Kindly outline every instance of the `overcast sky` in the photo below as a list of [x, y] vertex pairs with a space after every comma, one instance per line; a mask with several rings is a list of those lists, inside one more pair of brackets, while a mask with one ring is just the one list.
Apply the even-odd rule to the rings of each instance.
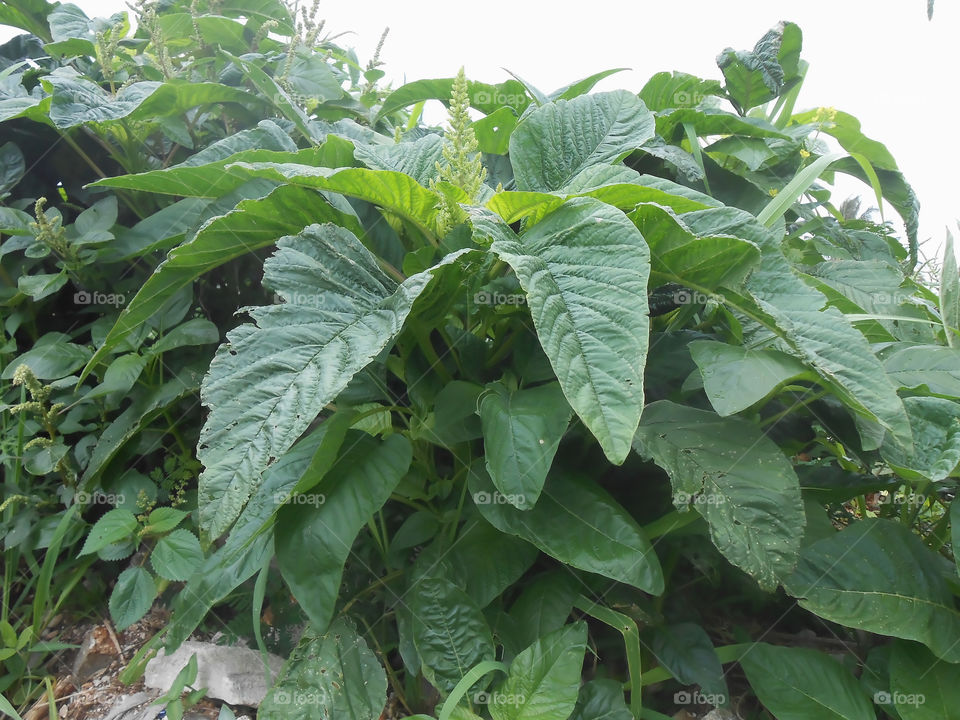
[[[466, 4], [361, 0], [354, 2], [320, 3], [329, 33], [351, 32], [338, 42], [355, 47], [364, 63], [372, 54], [384, 26], [391, 27], [382, 55], [387, 75], [396, 85], [415, 79], [452, 76], [462, 64], [471, 79], [494, 83], [508, 78], [507, 67], [546, 92], [597, 71], [618, 66], [633, 69], [604, 80], [597, 89], [626, 88], [637, 92], [651, 75], [661, 70], [680, 70], [708, 78], [722, 78], [714, 60], [724, 48], [748, 49], [779, 20], [798, 22], [804, 34], [803, 57], [811, 64], [796, 110], [829, 105], [858, 116], [865, 134], [886, 144], [921, 201], [920, 238], [928, 255], [942, 245], [947, 224], [957, 236], [957, 220], [960, 216], [960, 146], [955, 139], [960, 71], [957, 53], [960, 7], [952, 0], [939, 0], [932, 23], [926, 18], [926, 0], [806, 0], [802, 3], [771, 0], [734, 0], [722, 3], [702, 0], [558, 3], [493, 0]], [[88, 15], [107, 15], [126, 8], [120, 0], [77, 0]], [[873, 192], [853, 180], [844, 183], [841, 195], [862, 191], [867, 205]]]

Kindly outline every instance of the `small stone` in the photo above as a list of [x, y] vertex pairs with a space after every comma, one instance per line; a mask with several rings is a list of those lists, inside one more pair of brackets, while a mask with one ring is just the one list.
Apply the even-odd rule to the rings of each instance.
[[[222, 646], [204, 642], [187, 641], [183, 643], [173, 655], [167, 656], [163, 650], [147, 664], [144, 679], [145, 686], [167, 692], [177, 675], [187, 664], [194, 653], [197, 657], [198, 674], [192, 688], [207, 688], [206, 697], [218, 699], [232, 705], [258, 707], [266, 695], [268, 688], [263, 665], [259, 652], [247, 648]], [[267, 654], [272, 682], [284, 664], [282, 658]]]
[[72, 669], [72, 673], [78, 685], [85, 682], [100, 671], [108, 667], [117, 657], [117, 650], [105, 626], [96, 626], [87, 632], [75, 657]]

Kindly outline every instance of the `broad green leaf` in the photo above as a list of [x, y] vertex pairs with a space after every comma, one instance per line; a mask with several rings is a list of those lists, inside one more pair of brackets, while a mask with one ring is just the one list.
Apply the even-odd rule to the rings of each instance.
[[156, 587], [150, 574], [143, 567], [131, 567], [121, 573], [111, 594], [109, 602], [109, 610], [114, 623], [119, 631], [125, 629], [149, 612], [156, 594]]
[[353, 413], [341, 411], [324, 420], [317, 429], [299, 442], [264, 473], [263, 483], [251, 498], [223, 545], [208, 557], [200, 568], [175, 597], [172, 604], [173, 614], [166, 639], [168, 653], [176, 649], [196, 628], [214, 605], [262, 568], [265, 558], [273, 556], [273, 528], [276, 515], [283, 502], [291, 493], [304, 492], [317, 483], [334, 464]]
[[704, 389], [714, 410], [722, 417], [732, 415], [752, 406], [767, 397], [785, 382], [799, 377], [816, 378], [797, 358], [772, 349], [752, 349], [739, 345], [731, 345], [710, 340], [695, 340], [689, 344], [690, 353], [696, 363], [703, 380]]
[[415, 141], [388, 145], [356, 144], [354, 152], [356, 159], [364, 163], [369, 169], [398, 172], [408, 175], [421, 185], [428, 186], [431, 180], [437, 179], [438, 175], [437, 163], [442, 163], [443, 137], [431, 133]]
[[873, 707], [856, 679], [846, 667], [828, 655], [815, 650], [757, 643], [741, 656], [740, 662], [757, 697], [778, 720], [876, 720]]
[[649, 247], [651, 256], [651, 275], [658, 283], [676, 282], [704, 291], [711, 291], [724, 286], [734, 288], [740, 285], [760, 259], [760, 249], [751, 241], [729, 236], [694, 235], [672, 211], [655, 204], [640, 204], [629, 216], [640, 231]]
[[161, 534], [169, 531], [175, 528], [184, 519], [188, 516], [188, 512], [172, 507], [159, 507], [150, 512], [144, 528], [144, 534]]
[[84, 395], [84, 400], [103, 396], [116, 392], [126, 393], [135, 385], [147, 363], [147, 358], [135, 353], [129, 353], [115, 358], [106, 369], [101, 383]]
[[650, 253], [640, 233], [620, 211], [591, 198], [574, 198], [555, 210], [518, 240], [496, 240], [490, 248], [512, 267], [525, 292], [536, 332], [569, 403], [598, 441], [610, 461], [619, 465], [625, 459], [643, 407], [643, 370], [647, 351], [649, 328], [646, 297]]
[[280, 675], [259, 708], [257, 716], [263, 720], [378, 720], [386, 703], [387, 679], [379, 660], [356, 629], [353, 621], [339, 617], [324, 635], [319, 636], [308, 632], [282, 670]]
[[300, 45], [293, 53], [293, 58], [286, 71], [285, 80], [290, 89], [291, 99], [302, 105], [318, 104], [341, 97], [344, 93], [340, 84], [323, 55]]
[[62, 271], [54, 274], [22, 275], [17, 279], [17, 287], [18, 291], [30, 297], [35, 302], [43, 299], [55, 293], [65, 286], [69, 278], [66, 272]]
[[481, 421], [478, 415], [479, 398], [484, 389], [481, 385], [461, 380], [454, 380], [445, 384], [436, 396], [434, 403], [434, 420], [432, 426], [424, 429], [423, 434], [431, 443], [444, 445], [449, 448], [459, 443], [466, 442], [482, 436]]
[[651, 594], [658, 595], [663, 591], [663, 576], [657, 557], [642, 530], [626, 510], [595, 483], [561, 472], [555, 473], [549, 478], [535, 507], [524, 512], [504, 502], [481, 464], [475, 462], [468, 477], [468, 486], [474, 502], [486, 520], [500, 531], [521, 537], [563, 563], [631, 585]]
[[776, 157], [776, 154], [763, 139], [735, 136], [729, 136], [715, 142], [705, 148], [705, 152], [725, 155], [736, 158], [745, 164], [750, 171], [757, 171], [766, 161]]
[[890, 680], [890, 696], [902, 720], [957, 720], [960, 716], [960, 671], [957, 665], [944, 662], [936, 657], [923, 645], [898, 640], [893, 643], [889, 666]]
[[473, 122], [472, 126], [476, 137], [479, 151], [483, 153], [505, 155], [509, 152], [509, 138], [519, 122], [513, 110], [508, 107], [503, 107], [494, 112]]
[[910, 397], [903, 400], [910, 421], [913, 438], [912, 446], [904, 446], [891, 438], [881, 446], [880, 451], [886, 461], [900, 476], [908, 480], [938, 482], [950, 475], [960, 462], [960, 403], [946, 399], [930, 397]]
[[673, 108], [696, 107], [708, 96], [724, 96], [721, 84], [715, 80], [705, 80], [689, 74], [675, 71], [657, 73], [649, 79], [638, 95], [650, 110], [657, 112]]
[[846, 626], [924, 643], [937, 655], [948, 662], [960, 662], [960, 616], [941, 570], [939, 558], [902, 523], [870, 518], [859, 520], [835, 535], [804, 547], [796, 570], [784, 583], [785, 588], [806, 609], [828, 620]]
[[265, 99], [273, 105], [283, 117], [292, 122], [300, 133], [309, 141], [313, 142], [313, 134], [309, 126], [309, 119], [303, 109], [296, 105], [287, 92], [279, 85], [277, 81], [251, 60], [245, 60], [232, 54], [224, 49], [220, 49], [221, 54], [238, 68], [257, 90], [260, 98]]
[[437, 206], [439, 196], [418, 183], [410, 176], [400, 172], [359, 168], [334, 169], [287, 163], [237, 163], [228, 166], [227, 171], [246, 177], [260, 177], [280, 182], [322, 190], [328, 190], [376, 204], [407, 219], [431, 236], [437, 235]]
[[150, 555], [151, 564], [157, 574], [162, 577], [172, 581], [187, 581], [200, 566], [203, 560], [203, 554], [199, 542], [194, 534], [184, 529], [178, 529], [173, 531], [159, 540]]
[[404, 602], [412, 616], [412, 638], [425, 678], [443, 693], [448, 693], [474, 665], [482, 661], [494, 659], [494, 646], [491, 632], [478, 605], [461, 589], [451, 581], [442, 577], [421, 577], [405, 597]]
[[721, 418], [710, 412], [659, 400], [646, 407], [634, 444], [638, 453], [653, 460], [669, 474], [674, 493], [674, 504], [685, 511], [691, 503], [708, 522], [712, 540], [728, 560], [756, 578], [761, 587], [772, 590], [796, 565], [805, 523], [798, 479], [790, 463], [777, 446], [762, 434], [755, 424], [736, 418]]
[[619, 682], [609, 679], [595, 679], [586, 683], [580, 688], [579, 695], [574, 711], [569, 720], [635, 720], [624, 699], [623, 691]]
[[489, 709], [493, 720], [566, 720], [572, 712], [578, 699], [580, 679], [587, 639], [587, 625], [581, 621], [552, 632], [540, 638], [512, 660], [507, 677], [494, 694]]
[[118, 508], [109, 511], [100, 518], [90, 531], [79, 556], [91, 554], [111, 544], [125, 539], [133, 534], [139, 525], [132, 512]]
[[899, 387], [947, 398], [960, 399], [960, 349], [935, 345], [909, 346], [891, 354], [884, 358], [884, 366], [891, 380]]
[[309, 226], [299, 234], [279, 239], [276, 253], [264, 265], [264, 284], [282, 297], [283, 303], [247, 310], [255, 324], [244, 324], [230, 332], [215, 356], [200, 393], [210, 411], [200, 436], [198, 459], [206, 466], [199, 480], [201, 529], [212, 539], [220, 536], [234, 521], [268, 465], [287, 450], [327, 404], [398, 335], [414, 303], [439, 268], [457, 261], [464, 251], [451, 254], [434, 267], [409, 277], [399, 287], [378, 265], [375, 257], [344, 227], [330, 224]]
[[485, 206], [499, 215], [507, 223], [513, 223], [529, 215], [534, 214], [541, 216], [554, 210], [563, 204], [564, 200], [562, 196], [546, 193], [527, 191], [503, 191], [494, 195]]
[[58, 7], [59, 3], [42, 0], [20, 0], [16, 4], [6, 3], [0, 4], [0, 24], [7, 25], [25, 30], [48, 42], [52, 39], [47, 20], [54, 9]]
[[278, 564], [285, 581], [315, 629], [325, 630], [333, 615], [340, 588], [343, 569], [356, 536], [387, 500], [409, 467], [412, 455], [409, 441], [402, 435], [391, 435], [381, 442], [358, 432], [351, 437], [348, 448], [338, 461], [341, 470], [311, 489], [311, 494], [297, 495], [280, 510], [274, 532]]
[[939, 293], [941, 318], [947, 342], [950, 347], [960, 347], [960, 273], [958, 269], [952, 234], [948, 229], [945, 243], [943, 260], [940, 272], [940, 286]]
[[219, 342], [220, 334], [215, 324], [204, 318], [195, 318], [176, 326], [169, 332], [165, 334], [148, 349], [151, 354], [166, 352], [181, 347], [209, 344]]
[[[523, 85], [516, 80], [511, 79], [496, 85], [468, 81], [468, 95], [471, 106], [488, 115], [503, 107], [511, 107], [519, 116], [531, 102]], [[439, 100], [445, 105], [449, 105], [452, 93], [453, 78], [418, 80], [404, 85], [398, 88], [385, 98], [377, 115], [378, 119], [403, 108], [428, 100]]]
[[664, 626], [655, 630], [651, 648], [659, 663], [667, 669], [674, 678], [684, 685], [698, 685], [704, 694], [713, 695], [718, 700], [717, 705], [725, 705], [729, 694], [722, 666], [715, 652], [714, 646], [703, 627], [694, 623], [684, 623]]
[[495, 486], [511, 504], [523, 510], [531, 509], [536, 503], [572, 413], [559, 384], [551, 383], [527, 389], [512, 391], [500, 383], [490, 385], [480, 401], [480, 415], [483, 431], [486, 467]]
[[510, 608], [510, 614], [515, 630], [509, 637], [510, 647], [515, 648], [514, 652], [518, 652], [546, 634], [564, 626], [578, 595], [578, 584], [571, 574], [564, 570], [548, 572], [525, 585], [522, 593]]
[[726, 91], [741, 114], [778, 96], [787, 88], [787, 83], [796, 79], [797, 67], [802, 41], [802, 34], [797, 24], [781, 22], [762, 37], [751, 51], [737, 51], [727, 48], [717, 58], [717, 64], [724, 75]]
[[761, 261], [746, 281], [746, 287], [761, 312], [753, 312], [755, 319], [784, 339], [804, 362], [815, 370], [850, 409], [880, 423], [905, 442], [910, 442], [910, 429], [905, 410], [894, 386], [867, 341], [836, 308], [824, 308], [826, 298], [801, 280], [788, 264], [772, 233], [746, 212], [733, 208], [723, 208], [688, 213], [683, 216], [683, 222], [698, 235], [726, 234], [750, 240], [761, 248]]
[[[768, 122], [758, 118], [737, 116], [726, 111], [709, 107], [699, 108], [681, 107], [657, 114], [657, 133], [666, 139], [679, 140], [685, 125], [691, 126], [699, 137], [718, 135], [731, 135], [760, 138], [790, 139], [783, 132]], [[642, 149], [651, 152], [649, 145]]]
[[518, 189], [542, 191], [560, 190], [582, 170], [592, 165], [615, 163], [654, 136], [654, 116], [636, 96], [624, 90], [581, 96], [570, 100], [560, 100], [544, 105], [526, 116], [512, 133], [510, 139], [510, 157]]
[[172, 250], [121, 313], [106, 339], [84, 368], [81, 380], [120, 343], [159, 310], [175, 293], [192, 283], [197, 277], [236, 258], [274, 244], [279, 237], [297, 233], [311, 223], [330, 220], [360, 231], [355, 219], [345, 215], [309, 190], [295, 187], [279, 187], [264, 198], [242, 201], [233, 211], [207, 221], [192, 240]]
[[12, 360], [4, 369], [0, 377], [5, 380], [11, 380], [16, 370], [21, 364], [27, 365], [39, 380], [56, 380], [66, 377], [81, 367], [92, 356], [89, 348], [83, 345], [61, 341], [43, 343], [34, 343], [31, 349]]

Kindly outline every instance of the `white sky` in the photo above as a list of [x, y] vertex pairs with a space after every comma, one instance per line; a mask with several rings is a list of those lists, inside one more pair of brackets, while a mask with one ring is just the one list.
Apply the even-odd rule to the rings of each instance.
[[[802, 3], [771, 0], [687, 0], [572, 3], [490, 0], [456, 6], [452, 3], [365, 0], [320, 4], [328, 33], [353, 31], [338, 42], [355, 47], [362, 62], [369, 60], [385, 25], [391, 29], [382, 54], [388, 78], [397, 85], [415, 79], [452, 76], [462, 64], [471, 79], [494, 83], [507, 79], [506, 66], [546, 92], [597, 71], [621, 66], [633, 69], [604, 80], [597, 89], [626, 88], [637, 92], [651, 75], [661, 70], [680, 70], [705, 77], [722, 79], [714, 59], [724, 48], [747, 49], [780, 20], [797, 22], [805, 34], [802, 55], [811, 64], [796, 110], [829, 105], [859, 117], [864, 133], [888, 146], [921, 202], [920, 235], [922, 253], [939, 254], [947, 226], [958, 236], [960, 147], [954, 138], [960, 103], [960, 64], [957, 59], [960, 7], [951, 0], [938, 0], [932, 23], [926, 19], [926, 0], [806, 0]], [[90, 15], [107, 15], [126, 8], [121, 0], [75, 0]], [[873, 191], [853, 180], [843, 183], [841, 196], [861, 191], [868, 206]]]

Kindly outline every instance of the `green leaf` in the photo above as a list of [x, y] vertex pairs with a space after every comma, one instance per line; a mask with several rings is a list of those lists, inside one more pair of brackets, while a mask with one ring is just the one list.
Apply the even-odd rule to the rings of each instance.
[[220, 342], [220, 334], [216, 325], [205, 318], [196, 318], [187, 321], [177, 326], [165, 334], [149, 348], [150, 354], [166, 352], [180, 347], [202, 345]]
[[[280, 570], [298, 603], [316, 630], [325, 630], [333, 614], [339, 592], [343, 570], [355, 538], [368, 521], [385, 503], [410, 465], [412, 453], [410, 442], [402, 435], [391, 435], [381, 442], [355, 431], [347, 451], [337, 460], [340, 471], [313, 488], [310, 495], [295, 495], [292, 503], [281, 508], [275, 528], [276, 553]], [[299, 502], [313, 498], [317, 502]]]
[[659, 663], [665, 667], [676, 680], [685, 685], [698, 685], [705, 694], [715, 696], [716, 705], [726, 705], [729, 694], [722, 666], [715, 652], [714, 646], [703, 627], [694, 623], [685, 622], [656, 628], [651, 648]]
[[784, 583], [785, 588], [806, 609], [830, 621], [871, 632], [922, 642], [947, 662], [960, 662], [960, 617], [936, 556], [903, 524], [888, 519], [861, 519], [832, 537], [820, 540], [803, 548], [796, 570]]
[[220, 53], [238, 68], [257, 90], [259, 97], [271, 103], [283, 117], [292, 122], [297, 129], [308, 141], [313, 141], [313, 134], [309, 126], [309, 118], [303, 110], [295, 104], [286, 91], [278, 84], [276, 80], [250, 60], [240, 58], [221, 48]]
[[91, 351], [87, 346], [61, 341], [35, 342], [32, 348], [10, 362], [0, 375], [0, 379], [11, 380], [17, 368], [22, 364], [27, 365], [39, 380], [56, 380], [66, 377], [82, 366], [91, 357]]
[[200, 395], [211, 411], [200, 434], [198, 459], [206, 466], [199, 480], [201, 529], [213, 539], [222, 534], [236, 518], [250, 494], [260, 484], [260, 476], [273, 459], [282, 456], [327, 404], [345, 389], [350, 380], [394, 341], [418, 296], [423, 292], [439, 268], [455, 262], [466, 250], [450, 254], [432, 268], [407, 278], [400, 286], [380, 269], [375, 258], [350, 231], [332, 224], [310, 226], [298, 235], [279, 239], [277, 252], [264, 263], [264, 284], [278, 293], [286, 302], [248, 310], [255, 323], [242, 325], [230, 332], [212, 362]]
[[513, 268], [526, 296], [537, 335], [570, 405], [597, 439], [608, 459], [617, 465], [625, 461], [643, 406], [643, 371], [648, 346], [649, 324], [646, 295], [650, 251], [637, 229], [620, 211], [592, 198], [574, 198], [555, 210], [518, 240], [496, 240], [490, 248]]
[[131, 511], [121, 509], [113, 509], [104, 514], [97, 522], [90, 531], [79, 556], [91, 554], [113, 543], [126, 539], [135, 532], [138, 527], [138, 521]]
[[454, 380], [445, 384], [436, 397], [434, 403], [434, 421], [432, 426], [424, 430], [425, 437], [434, 444], [440, 444], [449, 448], [456, 444], [482, 437], [481, 421], [478, 415], [479, 398], [484, 388], [474, 383], [460, 380]]
[[425, 576], [417, 580], [404, 601], [412, 617], [412, 632], [413, 642], [420, 660], [424, 677], [443, 693], [448, 693], [472, 667], [480, 662], [494, 659], [495, 652], [491, 632], [478, 605], [458, 586], [446, 578]]
[[903, 400], [910, 421], [913, 438], [912, 446], [905, 446], [890, 438], [880, 448], [881, 455], [901, 477], [913, 481], [923, 480], [933, 482], [942, 481], [950, 475], [960, 462], [960, 404], [947, 399], [928, 397], [910, 397]]
[[816, 378], [801, 362], [792, 356], [772, 349], [755, 349], [708, 340], [693, 340], [688, 347], [702, 377], [705, 391], [714, 410], [723, 418], [748, 408], [766, 398], [785, 382], [801, 377], [812, 379]]
[[578, 700], [570, 720], [635, 720], [625, 702], [622, 688], [617, 681], [609, 679], [596, 679], [584, 684], [580, 689]]
[[150, 512], [143, 530], [144, 534], [160, 534], [165, 533], [175, 528], [188, 516], [188, 512], [172, 507], [159, 507]]
[[679, 107], [696, 107], [708, 96], [724, 96], [721, 84], [715, 80], [705, 80], [689, 74], [675, 71], [657, 73], [651, 77], [640, 91], [639, 96], [649, 109], [656, 112]]
[[308, 632], [300, 642], [294, 654], [286, 663], [280, 675], [259, 708], [257, 716], [262, 720], [378, 720], [386, 703], [387, 679], [378, 659], [350, 620], [339, 617], [322, 636]]
[[150, 556], [151, 563], [156, 573], [167, 580], [176, 581], [187, 581], [203, 562], [203, 554], [198, 540], [194, 534], [184, 529], [178, 529], [159, 539]]
[[488, 385], [488, 391], [480, 400], [480, 414], [483, 430], [486, 466], [495, 486], [513, 505], [523, 510], [531, 509], [536, 503], [572, 413], [558, 383], [551, 383], [527, 389], [511, 391], [501, 383]]
[[359, 168], [334, 169], [287, 163], [235, 163], [227, 167], [228, 171], [248, 178], [258, 177], [320, 190], [327, 190], [368, 201], [405, 218], [431, 236], [437, 236], [437, 206], [439, 196], [418, 183], [410, 176], [400, 172]]
[[521, 537], [563, 563], [631, 585], [651, 594], [658, 595], [663, 591], [663, 576], [657, 557], [643, 532], [628, 512], [595, 483], [564, 473], [555, 473], [549, 478], [535, 507], [531, 510], [523, 511], [499, 500], [497, 491], [482, 465], [475, 462], [468, 477], [468, 485], [474, 501], [484, 518], [500, 531]]
[[723, 73], [726, 83], [725, 89], [741, 114], [778, 96], [787, 88], [789, 81], [796, 79], [797, 64], [802, 43], [802, 34], [797, 24], [781, 22], [762, 37], [752, 51], [737, 51], [727, 48], [717, 58], [717, 64]]
[[945, 243], [943, 260], [940, 272], [940, 284], [939, 293], [941, 318], [947, 342], [950, 347], [960, 347], [960, 273], [958, 269], [952, 234], [948, 229]]
[[654, 136], [654, 117], [635, 95], [623, 90], [582, 96], [569, 100], [559, 100], [542, 106], [525, 117], [511, 134], [509, 146], [510, 156], [518, 189], [544, 191], [560, 190], [582, 170], [592, 165], [613, 164]]
[[889, 355], [884, 358], [884, 368], [893, 382], [899, 387], [947, 398], [960, 399], [960, 349], [935, 345], [908, 346]]
[[786, 213], [800, 197], [812, 186], [831, 163], [843, 157], [844, 153], [830, 153], [820, 157], [801, 169], [790, 181], [764, 208], [757, 216], [757, 220], [764, 225], [770, 227]]
[[279, 187], [264, 198], [244, 200], [228, 213], [211, 219], [202, 226], [192, 240], [172, 250], [165, 261], [161, 263], [122, 312], [101, 346], [85, 366], [81, 380], [119, 344], [159, 310], [177, 292], [190, 284], [198, 277], [236, 258], [274, 244], [279, 237], [300, 232], [307, 225], [320, 221], [334, 221], [360, 231], [355, 219], [341, 213], [310, 190], [294, 187]]
[[[516, 653], [531, 644], [542, 636], [563, 626], [570, 614], [578, 594], [577, 582], [566, 570], [549, 572], [524, 585], [523, 592], [510, 608], [510, 614], [515, 630], [509, 634], [509, 647]], [[508, 637], [503, 637], [506, 645]]]
[[508, 107], [504, 107], [480, 119], [474, 121], [472, 125], [477, 141], [479, 151], [486, 154], [506, 155], [509, 151], [509, 142], [511, 134], [518, 124], [517, 118], [513, 110]]
[[847, 406], [855, 412], [880, 423], [905, 442], [910, 442], [910, 429], [903, 403], [868, 342], [836, 308], [824, 308], [826, 298], [801, 280], [787, 262], [773, 235], [746, 212], [733, 208], [723, 208], [688, 213], [683, 216], [683, 222], [698, 235], [731, 235], [752, 241], [761, 248], [761, 261], [746, 281], [746, 287], [760, 311], [743, 306], [758, 321], [784, 339], [802, 360], [816, 371]]
[[756, 578], [761, 587], [772, 590], [796, 565], [805, 523], [798, 479], [790, 463], [777, 446], [752, 423], [736, 418], [721, 418], [710, 412], [683, 406], [667, 401], [658, 401], [646, 407], [634, 444], [638, 453], [653, 460], [668, 473], [674, 492], [674, 504], [684, 511], [691, 503], [708, 522], [712, 540], [728, 560]]
[[938, 659], [922, 645], [903, 641], [894, 641], [892, 648], [889, 667], [890, 679], [890, 696], [902, 720], [955, 720], [960, 717], [960, 686], [957, 666]]
[[567, 720], [577, 703], [587, 635], [586, 622], [580, 621], [552, 632], [542, 637], [514, 658], [510, 665], [508, 676], [493, 695], [493, 702], [489, 708], [493, 720]]
[[437, 162], [442, 164], [443, 137], [435, 134], [430, 134], [411, 142], [407, 142], [390, 145], [356, 144], [354, 152], [356, 159], [364, 163], [369, 169], [398, 172], [408, 175], [421, 185], [428, 186], [430, 181], [438, 178]]
[[345, 93], [324, 56], [301, 45], [293, 51], [293, 58], [285, 77], [290, 89], [292, 99], [303, 105], [314, 103], [321, 103], [341, 97]]
[[752, 687], [763, 704], [778, 720], [875, 720], [876, 716], [870, 702], [857, 681], [847, 668], [829, 656], [812, 649], [775, 646], [758, 642], [741, 656], [740, 662]]
[[676, 282], [704, 291], [711, 291], [724, 286], [734, 288], [740, 285], [760, 259], [760, 249], [753, 243], [738, 237], [697, 235], [689, 231], [671, 211], [655, 204], [639, 204], [629, 217], [640, 231], [650, 248], [651, 260], [651, 277], [659, 283]]
[[111, 594], [109, 602], [109, 610], [114, 623], [119, 631], [128, 627], [145, 615], [150, 609], [156, 594], [156, 589], [153, 578], [143, 567], [131, 567], [121, 573]]
[[134, 386], [147, 363], [148, 359], [133, 352], [116, 357], [110, 364], [105, 372], [101, 383], [84, 395], [84, 400], [103, 396], [116, 392], [126, 393]]
[[[496, 85], [468, 81], [468, 94], [470, 105], [488, 115], [502, 107], [511, 107], [519, 116], [531, 102], [521, 82], [511, 79]], [[445, 105], [449, 105], [452, 93], [453, 78], [425, 79], [405, 84], [386, 97], [377, 115], [377, 119], [382, 118], [400, 109], [428, 100], [439, 100]]]
[[776, 157], [776, 154], [762, 138], [751, 138], [736, 136], [729, 136], [715, 142], [705, 148], [705, 152], [720, 154], [736, 158], [743, 162], [750, 171], [757, 171], [766, 161]]
[[35, 302], [43, 299], [55, 293], [65, 286], [69, 278], [66, 272], [32, 275], [21, 275], [17, 280], [17, 287], [18, 291], [30, 297]]

